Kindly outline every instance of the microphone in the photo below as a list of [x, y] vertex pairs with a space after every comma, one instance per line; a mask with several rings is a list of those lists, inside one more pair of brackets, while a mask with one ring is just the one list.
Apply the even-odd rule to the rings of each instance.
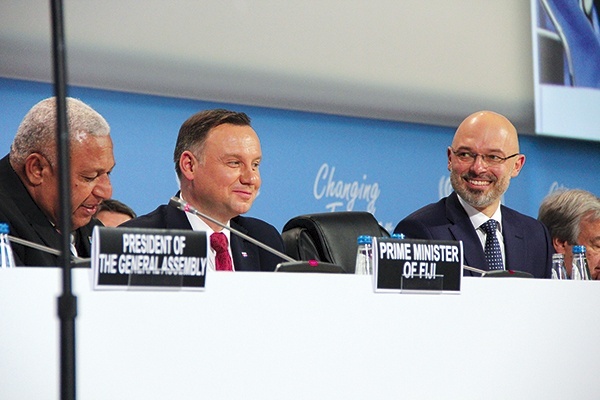
[[463, 264], [463, 269], [465, 269], [469, 271], [478, 273], [482, 275], [483, 276], [487, 271], [472, 267], [471, 267], [467, 265]]
[[[50, 247], [33, 242], [20, 238], [11, 235], [7, 235], [8, 239], [12, 242], [18, 244], [38, 250], [51, 254], [59, 256], [63, 253], [61, 251]], [[79, 265], [80, 264], [90, 263], [90, 258], [82, 258], [74, 256], [71, 256], [71, 263]]]
[[277, 256], [287, 261], [277, 265], [276, 272], [316, 272], [343, 273], [346, 271], [340, 266], [325, 262], [315, 260], [305, 261], [299, 261], [231, 227], [201, 212], [179, 197], [173, 195], [168, 204], [182, 211], [191, 213], [210, 221], [238, 236], [258, 246], [272, 254]]
[[512, 277], [529, 278], [533, 278], [532, 274], [526, 272], [513, 270], [493, 270], [489, 271], [483, 270], [465, 265], [463, 265], [463, 268], [469, 271], [479, 273], [481, 274], [481, 277]]

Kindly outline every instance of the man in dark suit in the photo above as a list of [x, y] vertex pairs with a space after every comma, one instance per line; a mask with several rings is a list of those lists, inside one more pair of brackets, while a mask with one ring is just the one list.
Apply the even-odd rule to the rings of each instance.
[[[464, 250], [464, 264], [481, 270], [508, 269], [527, 272], [538, 278], [547, 278], [551, 276], [551, 262], [553, 250], [549, 233], [546, 227], [538, 221], [500, 204], [501, 198], [509, 186], [510, 179], [518, 175], [525, 162], [525, 156], [519, 153], [517, 130], [504, 116], [488, 111], [481, 111], [468, 116], [457, 129], [452, 144], [447, 151], [448, 167], [454, 192], [449, 196], [416, 211], [398, 223], [394, 232], [403, 234], [408, 238], [435, 240], [449, 240], [462, 241]], [[465, 270], [465, 275], [477, 275], [473, 272]], [[495, 250], [486, 252], [486, 246]], [[491, 222], [492, 229], [486, 229]]]
[[[58, 187], [58, 173], [56, 139], [56, 103], [53, 97], [37, 103], [27, 114], [20, 125], [11, 146], [10, 153], [0, 161], [0, 222], [7, 222], [12, 236], [57, 250], [61, 248], [62, 239], [58, 227], [60, 212], [60, 199]], [[101, 202], [111, 196], [112, 190], [109, 175], [115, 164], [109, 126], [101, 115], [79, 100], [67, 98], [69, 122], [71, 161], [71, 238], [73, 255], [85, 258], [90, 257], [90, 240], [92, 227], [100, 222], [92, 218]], [[16, 243], [12, 243], [16, 266], [58, 266], [60, 261], [57, 255]]]
[[564, 254], [565, 268], [570, 277], [572, 272], [573, 250], [574, 245], [583, 245], [586, 249], [586, 256], [591, 278], [595, 280], [600, 280], [600, 198], [588, 191], [577, 189], [555, 191], [544, 198], [539, 209], [538, 218], [548, 229], [552, 238], [552, 243], [556, 253]]
[[[174, 153], [175, 169], [180, 182], [179, 197], [203, 214], [266, 244], [280, 252], [284, 251], [283, 241], [278, 231], [271, 225], [259, 219], [239, 216], [249, 211], [261, 185], [259, 166], [262, 156], [259, 138], [251, 126], [247, 114], [220, 109], [198, 112], [184, 122], [180, 129]], [[124, 223], [120, 227], [138, 227], [168, 229], [192, 229], [198, 231], [206, 231], [210, 241], [208, 259], [209, 268], [219, 270], [250, 271], [273, 271], [282, 259], [246, 240], [239, 237], [210, 220], [182, 211], [171, 205], [162, 205], [151, 213]]]

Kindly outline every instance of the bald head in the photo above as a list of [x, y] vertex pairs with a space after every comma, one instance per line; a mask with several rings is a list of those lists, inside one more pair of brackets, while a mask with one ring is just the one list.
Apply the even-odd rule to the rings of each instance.
[[475, 144], [486, 144], [488, 147], [484, 154], [490, 153], [490, 150], [499, 151], [509, 154], [519, 153], [519, 147], [517, 131], [513, 125], [507, 118], [500, 114], [490, 111], [479, 111], [468, 116], [458, 127], [451, 146], [456, 149], [460, 146], [467, 146], [475, 149]]

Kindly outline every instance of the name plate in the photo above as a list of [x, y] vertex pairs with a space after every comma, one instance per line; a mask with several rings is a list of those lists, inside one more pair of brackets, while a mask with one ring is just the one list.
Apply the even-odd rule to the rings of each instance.
[[188, 230], [176, 230], [129, 228], [112, 228], [95, 226], [92, 234], [91, 265], [93, 273], [93, 289], [122, 289], [203, 290], [205, 286], [205, 276], [207, 268], [207, 233]]
[[405, 292], [434, 293], [460, 293], [461, 284], [463, 259], [462, 241], [441, 241], [410, 239], [382, 238], [373, 238], [374, 282], [376, 292], [392, 292], [401, 293]]

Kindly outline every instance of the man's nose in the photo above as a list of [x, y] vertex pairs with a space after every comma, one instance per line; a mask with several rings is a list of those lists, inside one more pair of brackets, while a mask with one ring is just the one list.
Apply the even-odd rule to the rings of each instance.
[[474, 172], [479, 173], [486, 171], [488, 168], [488, 166], [485, 160], [483, 155], [477, 154], [471, 166], [471, 168]]
[[240, 179], [242, 183], [255, 185], [259, 183], [260, 181], [260, 175], [259, 170], [253, 167], [246, 167], [242, 173]]
[[93, 194], [98, 197], [103, 199], [107, 199], [111, 198], [112, 194], [112, 186], [108, 174], [105, 174], [98, 178], [97, 184], [95, 186], [93, 190]]

